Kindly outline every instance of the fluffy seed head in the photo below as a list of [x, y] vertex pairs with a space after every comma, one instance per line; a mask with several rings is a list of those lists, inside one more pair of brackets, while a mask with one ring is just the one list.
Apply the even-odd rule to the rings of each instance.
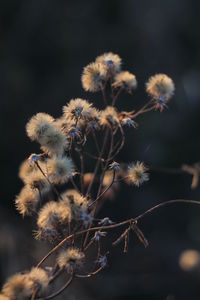
[[62, 155], [67, 148], [68, 148], [69, 143], [64, 134], [57, 126], [54, 126], [48, 130], [44, 136], [42, 141], [41, 142], [41, 149], [46, 153], [47, 153], [51, 155]]
[[9, 278], [8, 280], [4, 285], [2, 289], [2, 291], [3, 295], [7, 296], [9, 300], [28, 300], [32, 293], [32, 286], [33, 288], [32, 282], [28, 277], [26, 274], [16, 274]]
[[48, 285], [49, 281], [48, 275], [46, 271], [41, 268], [34, 267], [30, 272], [30, 273], [27, 274], [30, 281], [32, 281], [35, 288], [41, 291], [42, 289], [42, 291], [46, 289]]
[[53, 156], [52, 158], [48, 159], [47, 163], [48, 171], [49, 178], [52, 183], [59, 184], [66, 183], [73, 175], [75, 168], [73, 163], [71, 159], [67, 157], [61, 157]]
[[149, 180], [149, 177], [147, 173], [146, 174], [147, 169], [143, 163], [138, 161], [136, 163], [132, 163], [132, 164], [128, 166], [128, 180], [129, 182], [134, 184], [138, 187], [144, 182]]
[[104, 53], [104, 54], [97, 57], [96, 60], [97, 63], [100, 63], [106, 66], [107, 70], [107, 71], [110, 75], [114, 75], [118, 72], [120, 71], [121, 67], [121, 58], [116, 54], [111, 53], [113, 52], [107, 52], [109, 53]]
[[31, 140], [35, 140], [39, 142], [42, 147], [43, 151], [44, 151], [51, 154], [58, 154], [56, 155], [62, 154], [67, 147], [68, 146], [68, 142], [64, 134], [61, 129], [57, 126], [56, 127], [56, 122], [54, 122], [54, 118], [49, 115], [44, 113], [39, 113], [34, 116], [31, 119], [27, 124], [26, 127], [27, 134], [30, 138]]
[[132, 92], [137, 87], [137, 83], [135, 75], [127, 71], [124, 71], [119, 73], [115, 76], [115, 80], [112, 86], [115, 88], [119, 88], [121, 87], [128, 91], [128, 92]]
[[30, 186], [25, 186], [21, 191], [19, 195], [17, 196], [15, 200], [15, 204], [16, 208], [23, 217], [26, 215], [30, 215], [35, 211], [39, 200], [38, 193], [39, 192], [37, 192], [29, 187]]
[[40, 142], [44, 135], [51, 127], [54, 121], [54, 118], [48, 114], [44, 113], [37, 113], [37, 114], [33, 116], [27, 124], [26, 127], [26, 131], [28, 136], [31, 140], [35, 140]]
[[157, 74], [149, 78], [148, 82], [146, 84], [146, 90], [149, 95], [154, 99], [157, 100], [161, 97], [165, 98], [167, 102], [172, 96], [173, 96], [175, 88], [174, 84], [171, 78], [164, 74]]
[[84, 68], [83, 73], [81, 78], [83, 90], [91, 92], [96, 92], [101, 90], [104, 83], [105, 83], [107, 75], [107, 69], [105, 65], [105, 64], [100, 63], [96, 62], [88, 65]]
[[90, 107], [89, 112], [87, 119], [80, 119], [78, 123], [79, 128], [83, 129], [85, 126], [86, 130], [92, 130], [90, 129], [97, 130], [98, 130], [100, 126], [99, 125], [100, 114], [98, 110], [96, 108], [92, 107]]
[[65, 106], [63, 108], [64, 118], [69, 121], [77, 121], [80, 119], [88, 120], [88, 119], [90, 116], [91, 108], [92, 104], [91, 104], [86, 100], [79, 98], [75, 99], [71, 99], [69, 103]]
[[37, 166], [34, 164], [30, 164], [29, 160], [27, 158], [26, 160], [22, 162], [19, 168], [19, 178], [24, 182], [25, 177], [29, 175], [32, 172], [36, 170], [37, 170]]
[[63, 251], [59, 254], [57, 258], [57, 262], [60, 268], [65, 268], [69, 270], [67, 271], [71, 271], [75, 269], [76, 268], [80, 267], [81, 263], [82, 264], [84, 257], [84, 253], [80, 252], [78, 249], [74, 248], [68, 248], [67, 250]]
[[64, 202], [65, 202], [70, 206], [72, 214], [72, 218], [76, 220], [80, 218], [82, 211], [84, 211], [86, 212], [88, 208], [88, 202], [87, 198], [86, 198], [80, 194], [75, 190], [71, 189], [66, 191], [62, 194], [62, 198]]
[[110, 106], [107, 106], [105, 110], [101, 111], [100, 116], [100, 124], [103, 126], [109, 126], [110, 124], [116, 126], [118, 124], [119, 124], [118, 114], [114, 107]]
[[48, 181], [47, 180], [38, 168], [36, 171], [32, 172], [27, 176], [24, 179], [25, 184], [29, 186], [33, 189], [39, 189], [41, 190], [48, 187], [49, 185]]
[[51, 201], [46, 204], [43, 207], [39, 212], [38, 217], [37, 224], [40, 229], [51, 228], [53, 228], [60, 224], [64, 224], [69, 221], [70, 221], [71, 217], [71, 212], [69, 206], [65, 204], [67, 203], [61, 202], [59, 202]]

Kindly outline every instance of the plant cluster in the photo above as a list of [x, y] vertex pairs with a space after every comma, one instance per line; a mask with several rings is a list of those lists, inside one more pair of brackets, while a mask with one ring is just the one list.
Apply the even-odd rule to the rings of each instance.
[[[125, 128], [128, 127], [135, 131], [138, 126], [136, 120], [138, 116], [151, 111], [163, 111], [174, 93], [175, 88], [172, 79], [164, 74], [156, 74], [148, 80], [145, 87], [148, 97], [146, 104], [138, 110], [124, 111], [119, 111], [116, 105], [117, 101], [122, 93], [133, 94], [137, 86], [137, 81], [135, 75], [121, 68], [121, 59], [117, 54], [105, 53], [84, 68], [81, 78], [82, 85], [84, 90], [91, 93], [102, 92], [103, 109], [99, 110], [89, 101], [81, 98], [71, 99], [63, 108], [63, 112], [60, 118], [55, 118], [46, 113], [38, 113], [29, 120], [26, 126], [26, 132], [31, 141], [36, 141], [40, 146], [41, 152], [37, 154], [32, 154], [20, 165], [19, 176], [25, 185], [15, 200], [16, 209], [23, 217], [32, 216], [37, 218], [37, 227], [34, 233], [35, 238], [51, 243], [52, 249], [35, 267], [28, 271], [14, 275], [4, 284], [0, 296], [0, 300], [52, 299], [68, 287], [74, 278], [83, 277], [87, 278], [97, 274], [106, 267], [108, 258], [109, 250], [103, 251], [102, 244], [109, 231], [118, 227], [122, 228], [122, 232], [118, 238], [112, 242], [112, 247], [124, 242], [124, 252], [127, 252], [130, 234], [135, 234], [146, 248], [148, 241], [138, 226], [138, 222], [144, 215], [161, 206], [165, 203], [152, 208], [136, 218], [116, 223], [107, 216], [101, 219], [98, 218], [98, 213], [106, 200], [114, 198], [122, 181], [137, 187], [149, 180], [148, 167], [142, 162], [136, 161], [128, 165], [116, 162], [116, 157], [124, 146], [125, 138]], [[49, 294], [49, 287], [62, 273], [66, 273], [66, 283], [58, 290], [53, 293]], [[42, 266], [48, 257], [54, 253], [56, 257], [54, 265], [46, 267]], [[95, 166], [92, 172], [87, 171], [85, 161], [88, 156]], [[96, 250], [96, 258], [92, 260], [88, 253], [88, 249], [94, 246]], [[89, 153], [88, 141], [92, 141], [95, 146], [95, 153]], [[88, 270], [88, 260], [92, 268]]]

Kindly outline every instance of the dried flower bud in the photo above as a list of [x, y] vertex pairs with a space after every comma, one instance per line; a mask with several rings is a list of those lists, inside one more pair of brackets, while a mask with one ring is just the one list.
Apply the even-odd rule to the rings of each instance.
[[130, 118], [123, 118], [121, 122], [123, 126], [124, 125], [130, 127], [138, 128], [137, 127], [138, 125], [135, 121]]
[[96, 231], [94, 236], [93, 239], [98, 242], [101, 238], [106, 236], [107, 234], [107, 232], [97, 231]]
[[106, 217], [104, 218], [100, 221], [99, 222], [98, 224], [104, 226], [111, 225], [115, 223], [108, 218], [110, 217]]
[[114, 161], [115, 162], [113, 162], [109, 165], [109, 169], [111, 169], [115, 171], [119, 171], [120, 169], [120, 164]]
[[105, 268], [107, 265], [107, 256], [105, 255], [101, 256], [98, 258], [98, 259], [97, 263], [103, 268]]
[[84, 211], [82, 211], [81, 214], [81, 221], [82, 221], [85, 228], [89, 227], [92, 223], [93, 221], [93, 216], [91, 214]]
[[32, 164], [36, 163], [41, 160], [41, 155], [35, 154], [36, 153], [32, 154], [31, 154], [28, 159], [31, 165]]

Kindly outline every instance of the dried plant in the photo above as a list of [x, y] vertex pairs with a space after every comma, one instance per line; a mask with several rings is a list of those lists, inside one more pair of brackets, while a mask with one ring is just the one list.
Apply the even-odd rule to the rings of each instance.
[[[94, 276], [106, 267], [109, 252], [114, 245], [123, 244], [124, 253], [128, 251], [129, 239], [133, 233], [146, 248], [149, 243], [139, 227], [139, 222], [144, 216], [165, 205], [180, 202], [199, 204], [199, 201], [178, 199], [158, 204], [137, 217], [116, 223], [107, 216], [102, 219], [98, 219], [98, 214], [106, 199], [113, 199], [118, 191], [119, 187], [122, 182], [138, 187], [149, 179], [149, 168], [142, 162], [137, 161], [128, 165], [114, 161], [125, 143], [124, 127], [131, 127], [133, 131], [139, 126], [136, 120], [139, 116], [151, 111], [163, 111], [174, 93], [175, 88], [172, 79], [164, 74], [157, 74], [149, 79], [146, 85], [146, 92], [150, 97], [146, 104], [138, 110], [124, 111], [119, 112], [116, 103], [121, 93], [125, 92], [132, 95], [137, 86], [136, 76], [127, 71], [121, 71], [121, 59], [117, 54], [106, 53], [96, 58], [94, 62], [84, 68], [81, 79], [84, 90], [91, 92], [101, 92], [104, 103], [104, 109], [98, 110], [93, 104], [86, 100], [78, 98], [70, 100], [63, 108], [63, 114], [58, 120], [45, 113], [38, 113], [30, 119], [26, 126], [27, 135], [31, 140], [39, 143], [42, 152], [38, 154], [33, 154], [21, 164], [19, 175], [24, 183], [24, 187], [15, 200], [16, 208], [22, 216], [37, 216], [37, 228], [35, 232], [35, 238], [52, 243], [52, 250], [30, 271], [17, 274], [11, 277], [3, 286], [0, 299], [20, 300], [27, 299], [51, 299], [55, 297], [68, 287], [74, 278]], [[121, 228], [121, 234], [112, 243], [108, 250], [102, 252], [102, 245], [108, 233], [117, 228]], [[63, 272], [67, 275], [65, 284], [58, 290], [49, 295], [49, 287]], [[188, 172], [194, 176], [193, 187], [198, 183], [199, 167], [182, 166], [182, 172]], [[94, 170], [90, 174], [86, 168], [85, 160], [88, 156], [94, 163]], [[56, 254], [54, 265], [42, 267], [47, 258], [53, 254]], [[97, 251], [95, 259], [88, 256], [88, 249], [93, 246]], [[89, 153], [88, 141], [92, 140], [96, 149], [96, 153]], [[92, 271], [88, 270], [89, 265]]]

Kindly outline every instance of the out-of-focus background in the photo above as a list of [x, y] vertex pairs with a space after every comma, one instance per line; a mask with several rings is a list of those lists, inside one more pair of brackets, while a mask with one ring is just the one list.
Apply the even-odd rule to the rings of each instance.
[[[30, 142], [25, 134], [25, 125], [29, 118], [37, 112], [47, 112], [57, 118], [61, 113], [63, 105], [72, 98], [80, 97], [87, 98], [98, 105], [101, 100], [101, 95], [85, 93], [81, 87], [80, 76], [84, 66], [93, 61], [96, 56], [108, 51], [116, 52], [123, 58], [123, 67], [136, 75], [138, 82], [138, 90], [131, 96], [123, 95], [118, 102], [118, 110], [139, 108], [147, 98], [144, 89], [145, 81], [153, 74], [163, 72], [172, 77], [176, 86], [176, 92], [167, 110], [162, 113], [154, 112], [139, 118], [140, 128], [128, 130], [126, 144], [118, 159], [127, 162], [141, 160], [154, 167], [171, 167], [178, 168], [184, 163], [191, 164], [200, 160], [200, 138], [199, 134], [200, 118], [200, 2], [195, 0], [139, 0], [64, 1], [46, 0], [0, 0], [0, 98], [1, 166], [0, 179], [1, 185], [0, 200], [0, 280], [2, 284], [10, 274], [29, 268], [41, 258], [49, 249], [47, 244], [33, 240], [32, 231], [35, 227], [35, 222], [28, 218], [22, 219], [14, 209], [14, 197], [21, 190], [22, 184], [17, 176], [19, 164], [32, 153], [38, 152], [38, 146]], [[109, 267], [100, 275], [93, 279], [76, 281], [60, 299], [83, 300], [98, 299], [127, 300], [132, 299], [195, 300], [200, 298], [200, 268], [198, 255], [200, 251], [200, 211], [198, 207], [178, 204], [158, 211], [141, 221], [141, 227], [149, 241], [150, 246], [146, 249], [132, 236], [128, 255], [122, 255], [122, 248], [114, 249], [109, 260]], [[149, 181], [139, 189], [122, 186], [115, 202], [107, 204], [101, 215], [110, 215], [112, 219], [118, 220], [137, 215], [159, 202], [177, 198], [200, 199], [200, 184], [195, 190], [191, 191], [191, 176], [186, 174], [176, 175], [152, 172]], [[191, 254], [180, 262], [180, 254], [189, 249], [195, 250], [196, 255]]]

